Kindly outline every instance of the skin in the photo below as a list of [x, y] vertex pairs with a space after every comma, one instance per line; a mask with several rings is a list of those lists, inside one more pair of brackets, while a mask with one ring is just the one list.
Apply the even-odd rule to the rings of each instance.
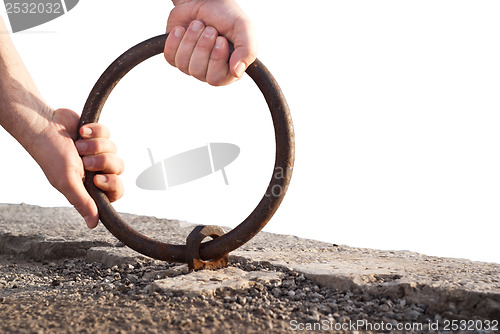
[[[167, 32], [171, 32], [166, 42], [164, 55], [167, 62], [187, 74], [215, 86], [226, 85], [240, 79], [249, 65], [255, 60], [257, 51], [254, 30], [249, 19], [234, 0], [173, 0], [175, 8], [171, 12], [167, 22]], [[233, 43], [235, 49], [228, 63], [229, 51], [228, 39]]]
[[61, 192], [84, 218], [89, 228], [97, 227], [98, 220], [98, 211], [94, 202], [83, 186], [84, 168], [94, 171], [102, 171], [103, 175], [96, 175], [93, 182], [104, 191], [112, 202], [118, 199], [124, 194], [123, 185], [118, 176], [123, 172], [123, 162], [116, 154], [116, 147], [109, 139], [109, 133], [105, 126], [98, 124], [89, 124], [81, 128], [82, 140], [76, 141], [79, 115], [68, 109], [53, 109], [44, 100], [14, 47], [8, 33], [4, 33], [7, 29], [0, 18], [0, 68], [0, 124], [23, 146], [39, 165], [52, 185]]
[[[0, 17], [0, 123], [28, 152], [40, 166], [50, 183], [59, 190], [84, 218], [88, 227], [93, 228], [97, 226], [99, 219], [96, 205], [84, 187], [82, 181], [85, 169], [102, 173], [94, 177], [94, 184], [105, 192], [111, 202], [118, 200], [124, 194], [124, 187], [118, 176], [123, 172], [124, 166], [123, 162], [116, 154], [117, 150], [115, 144], [109, 140], [109, 131], [101, 124], [87, 124], [80, 129], [81, 140], [77, 140], [77, 132], [79, 115], [68, 109], [53, 109], [44, 100], [14, 47], [2, 19]], [[171, 32], [165, 45], [164, 56], [169, 63], [185, 73], [213, 85], [227, 85], [241, 78], [248, 66], [255, 60], [256, 46], [253, 29], [249, 20], [234, 0], [173, 0], [174, 7], [169, 16], [167, 24], [167, 32]], [[235, 49], [229, 60], [229, 48], [228, 39], [234, 43]]]

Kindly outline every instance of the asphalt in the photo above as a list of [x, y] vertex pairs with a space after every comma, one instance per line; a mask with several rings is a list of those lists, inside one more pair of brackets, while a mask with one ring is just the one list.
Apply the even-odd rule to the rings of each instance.
[[[300, 273], [320, 286], [330, 288], [340, 292], [355, 291], [391, 298], [405, 298], [406, 302], [427, 305], [429, 312], [440, 313], [451, 311], [464, 317], [477, 316], [500, 320], [500, 264], [469, 261], [464, 259], [434, 257], [407, 251], [387, 251], [358, 248], [321, 242], [292, 236], [261, 232], [248, 243], [230, 254], [230, 261], [254, 263], [293, 270]], [[93, 230], [88, 230], [80, 217], [73, 208], [47, 208], [22, 204], [0, 204], [0, 254], [16, 255], [41, 262], [69, 258], [83, 258], [88, 262], [99, 262], [109, 266], [132, 263], [145, 257], [124, 246], [101, 225]], [[246, 272], [232, 268], [219, 271], [189, 272], [186, 265], [178, 264], [173, 267], [169, 266], [168, 270], [177, 270], [183, 274], [171, 279], [157, 279], [150, 289], [176, 291], [182, 293], [208, 294], [229, 284], [244, 287], [254, 281], [279, 279], [279, 273], [271, 274], [264, 272], [250, 278]], [[160, 241], [184, 245], [186, 237], [194, 226], [186, 222], [123, 214], [123, 218], [139, 231]]]

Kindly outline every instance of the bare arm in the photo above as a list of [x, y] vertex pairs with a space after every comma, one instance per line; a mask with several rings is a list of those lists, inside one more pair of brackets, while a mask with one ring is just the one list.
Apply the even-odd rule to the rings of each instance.
[[0, 52], [0, 124], [26, 148], [29, 152], [33, 142], [48, 124], [53, 115], [53, 111], [44, 101], [31, 77], [18, 54], [9, 36], [6, 32], [7, 30], [2, 19], [0, 17]]
[[0, 17], [0, 125], [6, 129], [22, 145], [41, 167], [50, 183], [64, 195], [80, 214], [84, 217], [87, 224], [91, 228], [97, 226], [98, 220], [98, 213], [96, 205], [84, 187], [82, 181], [84, 174], [84, 167], [89, 170], [103, 172], [94, 179], [94, 184], [106, 192], [112, 202], [121, 197], [123, 193], [123, 186], [118, 176], [123, 170], [123, 162], [116, 155], [116, 148], [113, 143], [108, 140], [109, 134], [106, 128], [99, 124], [89, 124], [81, 129], [82, 140], [75, 143], [79, 118], [77, 114], [67, 109], [52, 109], [43, 99], [34, 82], [16, 50], [6, 30], [3, 20]]

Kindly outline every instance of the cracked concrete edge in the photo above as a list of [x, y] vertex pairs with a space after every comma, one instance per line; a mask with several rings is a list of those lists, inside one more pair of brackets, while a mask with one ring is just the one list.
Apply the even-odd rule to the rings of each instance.
[[[257, 261], [262, 263], [289, 270], [293, 270], [304, 275], [308, 279], [322, 287], [331, 288], [341, 292], [352, 291], [356, 291], [369, 294], [373, 296], [381, 296], [395, 298], [404, 298], [408, 304], [423, 304], [427, 306], [429, 312], [434, 313], [445, 314], [451, 310], [460, 310], [459, 318], [461, 315], [466, 320], [471, 316], [480, 316], [492, 319], [500, 319], [500, 291], [496, 292], [486, 292], [472, 291], [464, 289], [457, 289], [451, 290], [443, 286], [431, 286], [425, 283], [411, 282], [399, 279], [395, 279], [381, 284], [374, 284], [359, 280], [358, 276], [328, 272], [305, 265], [297, 264], [291, 264], [273, 260], [269, 261]], [[229, 260], [248, 261], [252, 259], [241, 255], [231, 255]]]
[[[264, 265], [268, 265], [286, 270], [294, 270], [320, 286], [343, 292], [352, 291], [367, 293], [373, 296], [381, 296], [404, 299], [411, 304], [423, 304], [427, 306], [429, 312], [434, 313], [446, 314], [451, 309], [459, 311], [464, 320], [471, 316], [480, 316], [495, 319], [500, 319], [500, 293], [483, 292], [460, 289], [449, 290], [444, 286], [433, 287], [427, 284], [396, 279], [380, 284], [372, 284], [361, 280], [356, 276], [322, 271], [300, 264], [289, 264], [278, 261], [253, 261], [251, 257], [241, 254], [230, 254], [230, 262], [239, 261], [244, 263], [257, 262]], [[105, 247], [93, 247], [87, 251], [86, 262], [100, 262], [109, 266], [125, 264], [133, 264], [147, 258], [126, 247], [115, 248]]]
[[151, 291], [161, 291], [169, 293], [175, 296], [181, 296], [196, 297], [201, 295], [208, 296], [234, 296], [245, 291], [259, 282], [264, 284], [281, 282], [284, 274], [280, 272], [260, 271], [254, 271], [248, 272], [235, 267], [228, 267], [215, 270], [189, 272], [186, 267], [186, 272], [181, 275], [174, 277], [169, 277], [156, 280], [147, 288]]
[[[500, 320], [500, 293], [486, 293], [482, 292], [456, 289], [452, 291], [442, 286], [434, 287], [416, 282], [409, 282], [397, 279], [381, 284], [372, 284], [361, 281], [356, 276], [322, 271], [309, 266], [298, 264], [289, 264], [278, 261], [253, 261], [251, 257], [240, 254], [236, 255], [230, 254], [230, 261], [255, 262], [287, 270], [294, 270], [320, 286], [334, 289], [341, 292], [352, 291], [367, 293], [374, 296], [383, 296], [395, 298], [403, 298], [409, 303], [427, 305], [429, 313], [445, 313], [451, 309], [458, 309], [464, 318], [476, 315]], [[138, 253], [127, 247], [117, 247], [109, 243], [84, 241], [80, 242], [54, 241], [47, 241], [37, 237], [16, 236], [0, 235], [0, 253], [20, 255], [36, 261], [54, 260], [68, 258], [84, 258], [89, 263], [98, 262], [110, 267], [116, 265], [131, 264], [150, 259]]]
[[[260, 233], [254, 240], [252, 248], [245, 244], [246, 251], [237, 250], [231, 253], [230, 261], [260, 262], [274, 266], [293, 270], [300, 273], [320, 286], [334, 289], [340, 291], [361, 291], [376, 296], [403, 298], [409, 303], [428, 305], [429, 312], [445, 313], [451, 309], [460, 310], [460, 314], [465, 317], [475, 315], [485, 316], [495, 319], [500, 319], [500, 290], [488, 291], [475, 291], [469, 287], [451, 287], [444, 284], [435, 286], [418, 277], [410, 277], [411, 280], [395, 275], [394, 279], [387, 281], [372, 281], [366, 280], [366, 276], [355, 272], [336, 272], [319, 263], [302, 263], [301, 256], [297, 259], [290, 258], [287, 264], [278, 252], [265, 252], [265, 245], [275, 242], [275, 238], [285, 237], [290, 243], [303, 242], [306, 249], [312, 245], [320, 242], [284, 236], [273, 235], [269, 233]], [[38, 261], [83, 257], [89, 262], [99, 262], [109, 266], [132, 263], [148, 258], [126, 247], [115, 247], [117, 242], [105, 229], [99, 232], [99, 236], [92, 240], [87, 237], [76, 240], [67, 239], [59, 233], [42, 237], [39, 230], [35, 229], [30, 232], [23, 232], [30, 229], [24, 228], [10, 233], [3, 231], [0, 235], [0, 253], [20, 255]], [[16, 215], [21, 210], [26, 211], [26, 217], [22, 217], [21, 227], [25, 224], [25, 218], [37, 215], [37, 219], [51, 213], [50, 209], [27, 206], [21, 206], [17, 207], [8, 205], [6, 209], [15, 210]], [[78, 235], [81, 231], [72, 223], [74, 214], [67, 210], [62, 210], [63, 215], [60, 220]], [[350, 252], [360, 252], [354, 248], [349, 248]], [[370, 250], [375, 254], [383, 251]], [[256, 247], [258, 243], [262, 243], [262, 248]], [[247, 249], [256, 249], [253, 254]], [[30, 224], [39, 227], [38, 222]], [[374, 270], [373, 276], [380, 275]], [[265, 242], [254, 242], [258, 239]], [[262, 256], [256, 257], [257, 252]], [[146, 217], [136, 217], [141, 219]]]
[[100, 241], [52, 241], [36, 236], [15, 236], [6, 234], [8, 235], [0, 235], [0, 254], [6, 254], [19, 255], [40, 262], [48, 260], [54, 260], [68, 258], [81, 258], [86, 256], [89, 249], [93, 247], [112, 247], [113, 245], [109, 243]]

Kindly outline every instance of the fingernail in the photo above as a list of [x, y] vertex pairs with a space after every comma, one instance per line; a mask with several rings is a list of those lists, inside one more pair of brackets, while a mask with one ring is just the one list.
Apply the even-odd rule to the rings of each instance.
[[197, 20], [196, 20], [194, 21], [193, 21], [191, 29], [196, 32], [200, 31], [203, 27], [204, 26], [203, 23]]
[[108, 181], [108, 177], [106, 175], [98, 174], [95, 177], [95, 181], [97, 181], [99, 183], [107, 183]]
[[85, 142], [81, 141], [77, 141], [75, 144], [77, 150], [80, 154], [85, 152], [87, 150], [88, 146], [89, 145]]
[[224, 44], [224, 40], [223, 37], [219, 37], [216, 39], [215, 48], [221, 49], [219, 48], [222, 48]]
[[174, 36], [178, 38], [182, 37], [183, 35], [183, 29], [180, 27], [178, 27], [174, 29]]
[[203, 33], [203, 36], [206, 38], [211, 38], [215, 36], [216, 35], [216, 31], [215, 28], [208, 26], [210, 27], [206, 27]]
[[242, 77], [245, 71], [246, 67], [246, 66], [243, 62], [239, 62], [236, 67], [235, 70], [238, 77]]
[[93, 222], [92, 221], [92, 217], [88, 216], [84, 217], [84, 219], [86, 223], [86, 224], [89, 228], [93, 228], [94, 226]]
[[91, 128], [86, 127], [84, 128], [83, 129], [83, 136], [90, 136], [92, 133], [93, 132]]

